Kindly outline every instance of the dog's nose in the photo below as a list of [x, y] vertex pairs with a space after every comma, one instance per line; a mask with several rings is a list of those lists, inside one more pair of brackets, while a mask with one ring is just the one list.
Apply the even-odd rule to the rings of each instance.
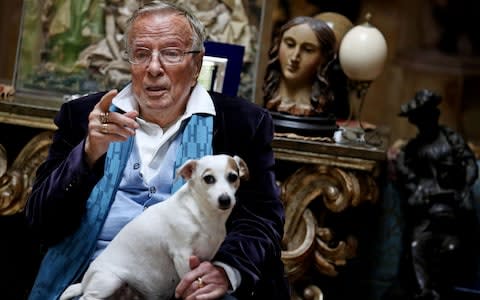
[[230, 208], [231, 203], [231, 199], [229, 195], [225, 194], [222, 194], [218, 199], [219, 207], [220, 209], [225, 210], [229, 208]]

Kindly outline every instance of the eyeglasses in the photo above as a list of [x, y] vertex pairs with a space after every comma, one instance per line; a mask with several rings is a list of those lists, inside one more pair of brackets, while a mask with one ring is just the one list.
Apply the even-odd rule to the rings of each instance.
[[184, 51], [178, 48], [165, 48], [157, 51], [157, 50], [152, 51], [151, 49], [139, 47], [132, 50], [126, 53], [128, 61], [133, 64], [146, 64], [150, 63], [153, 55], [155, 55], [161, 59], [162, 63], [170, 65], [178, 64], [182, 62], [186, 54], [195, 54], [201, 52], [197, 50], [191, 51]]

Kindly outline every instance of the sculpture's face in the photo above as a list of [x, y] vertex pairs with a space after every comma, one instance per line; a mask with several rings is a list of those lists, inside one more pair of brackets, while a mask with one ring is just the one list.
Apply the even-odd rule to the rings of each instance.
[[284, 80], [294, 82], [304, 83], [313, 81], [318, 67], [324, 64], [324, 59], [321, 53], [320, 44], [315, 34], [308, 24], [301, 24], [292, 27], [285, 31], [280, 42], [279, 55], [279, 59]]

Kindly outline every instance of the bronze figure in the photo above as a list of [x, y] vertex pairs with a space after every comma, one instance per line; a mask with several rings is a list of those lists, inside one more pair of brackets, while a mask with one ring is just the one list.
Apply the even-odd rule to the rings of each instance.
[[440, 96], [428, 90], [420, 90], [411, 101], [401, 106], [400, 116], [407, 117], [409, 122], [417, 127], [419, 133], [405, 145], [398, 155], [396, 164], [398, 179], [407, 200], [406, 214], [409, 261], [412, 267], [417, 290], [415, 299], [449, 299], [452, 286], [459, 277], [462, 263], [468, 263], [468, 245], [472, 237], [468, 235], [473, 232], [474, 212], [472, 206], [471, 188], [478, 176], [478, 171], [475, 156], [460, 134], [449, 128], [439, 124], [440, 111], [437, 107], [441, 100]]

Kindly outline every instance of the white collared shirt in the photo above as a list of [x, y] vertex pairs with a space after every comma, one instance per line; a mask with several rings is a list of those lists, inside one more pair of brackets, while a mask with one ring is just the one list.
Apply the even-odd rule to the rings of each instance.
[[[215, 116], [215, 110], [212, 99], [208, 93], [201, 85], [197, 84], [194, 88], [187, 103], [185, 113], [178, 118], [173, 124], [166, 128], [162, 128], [158, 125], [154, 123], [149, 122], [137, 117], [137, 121], [140, 126], [136, 133], [135, 141], [138, 148], [141, 162], [141, 172], [147, 184], [155, 174], [156, 170], [163, 158], [171, 142], [178, 132], [181, 126], [183, 121], [189, 118], [196, 113], [205, 113]], [[130, 83], [114, 98], [112, 103], [119, 108], [126, 112], [134, 110], [139, 111], [138, 104], [134, 97]]]

